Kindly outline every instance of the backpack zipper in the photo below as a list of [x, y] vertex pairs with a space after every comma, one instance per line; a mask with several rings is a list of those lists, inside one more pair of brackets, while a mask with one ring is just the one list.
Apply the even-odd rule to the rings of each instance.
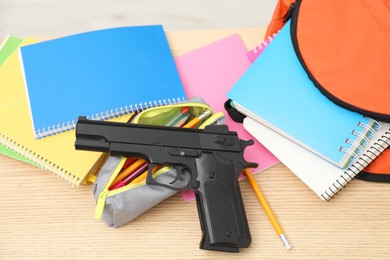
[[294, 3], [291, 3], [287, 12], [283, 18], [283, 22], [286, 23], [291, 17], [294, 10], [296, 6], [296, 2], [292, 2]]

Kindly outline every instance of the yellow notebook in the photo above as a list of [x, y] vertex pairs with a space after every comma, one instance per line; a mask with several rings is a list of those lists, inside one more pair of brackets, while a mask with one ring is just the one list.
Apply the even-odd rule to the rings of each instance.
[[[0, 67], [0, 119], [1, 123], [0, 128], [0, 142], [9, 148], [21, 154], [34, 162], [37, 166], [57, 175], [64, 179], [65, 181], [77, 186], [90, 174], [96, 169], [96, 162], [100, 159], [101, 153], [92, 153], [85, 151], [76, 151], [74, 147], [75, 137], [74, 131], [69, 131], [58, 135], [54, 135], [40, 140], [35, 140], [34, 135], [33, 127], [29, 110], [29, 106], [20, 63], [18, 51], [15, 51], [6, 62]], [[115, 121], [126, 122], [130, 115], [114, 119]], [[35, 41], [31, 39], [24, 39], [22, 46], [34, 43]]]

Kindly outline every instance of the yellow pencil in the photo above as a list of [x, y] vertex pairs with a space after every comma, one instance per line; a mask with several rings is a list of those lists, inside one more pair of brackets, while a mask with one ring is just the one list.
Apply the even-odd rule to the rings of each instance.
[[198, 124], [201, 120], [207, 117], [211, 114], [211, 111], [210, 110], [206, 110], [206, 111], [202, 113], [202, 114], [197, 117], [195, 117], [182, 127], [185, 128], [191, 128]]
[[257, 184], [254, 177], [253, 177], [251, 173], [248, 169], [244, 169], [244, 173], [245, 175], [248, 179], [259, 201], [266, 213], [275, 230], [282, 240], [286, 249], [289, 250], [292, 248], [292, 245], [290, 244], [285, 236], [283, 231], [280, 225], [272, 211], [260, 188]]

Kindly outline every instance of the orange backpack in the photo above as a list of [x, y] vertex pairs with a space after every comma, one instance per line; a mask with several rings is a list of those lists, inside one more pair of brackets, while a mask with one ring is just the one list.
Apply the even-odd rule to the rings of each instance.
[[[265, 38], [278, 32], [284, 25], [287, 20], [291, 19], [291, 34], [295, 51], [304, 69], [317, 88], [328, 98], [335, 103], [345, 108], [384, 122], [390, 122], [390, 0], [329, 0], [325, 1], [311, 0], [279, 0], [276, 7], [271, 21], [268, 27]], [[360, 173], [357, 178], [369, 181], [390, 182], [390, 149], [388, 148]]]

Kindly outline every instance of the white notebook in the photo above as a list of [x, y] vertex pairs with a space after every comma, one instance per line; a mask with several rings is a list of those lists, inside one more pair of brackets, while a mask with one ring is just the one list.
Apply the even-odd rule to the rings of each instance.
[[251, 134], [269, 150], [323, 200], [329, 200], [346, 185], [364, 168], [384, 150], [390, 145], [390, 123], [382, 123], [382, 126], [369, 141], [363, 150], [359, 153], [358, 158], [348, 169], [342, 169], [316, 155], [308, 150], [260, 123], [249, 117], [244, 118], [244, 128]]
[[246, 72], [229, 92], [228, 96], [234, 103], [237, 109], [242, 113], [253, 118], [301, 145], [307, 149], [341, 168], [348, 168], [356, 154], [363, 148], [367, 136], [371, 135], [376, 128], [376, 121], [366, 118], [359, 114], [345, 109], [338, 106], [324, 96], [314, 85], [305, 72], [294, 51], [291, 39], [288, 22]]

